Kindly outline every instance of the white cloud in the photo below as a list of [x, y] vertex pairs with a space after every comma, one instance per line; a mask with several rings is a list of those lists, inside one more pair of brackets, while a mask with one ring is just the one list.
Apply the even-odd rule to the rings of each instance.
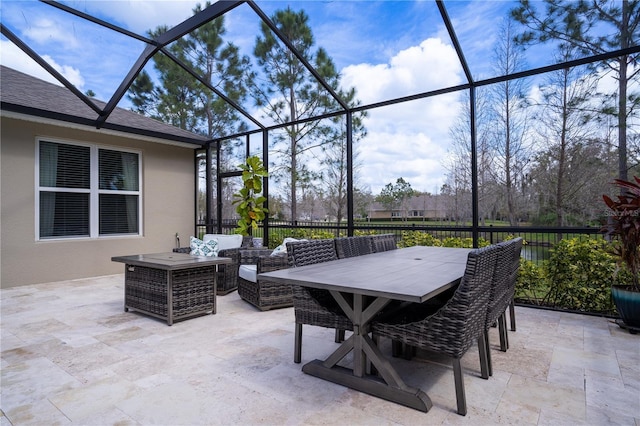
[[359, 182], [369, 187], [375, 195], [388, 183], [394, 183], [400, 176], [408, 182], [417, 190], [434, 192], [439, 189], [442, 184], [441, 161], [447, 150], [423, 132], [407, 133], [390, 132], [390, 133], [377, 132], [370, 135], [366, 140], [361, 142], [359, 160], [362, 164]]
[[193, 15], [192, 11], [197, 3], [204, 5], [204, 1], [199, 2], [192, 0], [156, 0], [152, 1], [144, 0], [130, 0], [126, 1], [95, 1], [86, 3], [86, 12], [96, 14], [114, 23], [138, 34], [145, 35], [148, 30], [154, 29], [158, 26], [165, 25], [170, 28], [178, 24]]
[[69, 28], [62, 27], [60, 23], [48, 18], [37, 17], [28, 23], [30, 24], [24, 29], [23, 33], [26, 38], [40, 44], [52, 43], [56, 44], [60, 44], [70, 49], [74, 49], [80, 46], [80, 44], [73, 31], [69, 31]]
[[58, 64], [51, 58], [46, 55], [45, 54], [44, 58], [49, 64], [61, 74], [78, 89], [82, 92], [84, 89], [85, 81], [79, 70], [71, 66]]
[[[367, 137], [359, 143], [359, 159], [362, 164], [360, 182], [370, 187], [374, 194], [387, 184], [402, 176], [415, 189], [433, 192], [440, 188], [444, 180], [444, 170], [441, 164], [445, 156], [449, 129], [459, 110], [458, 94], [454, 93], [370, 110], [365, 123]], [[399, 97], [457, 85], [462, 82], [462, 71], [453, 47], [444, 44], [440, 39], [430, 38], [415, 46], [399, 52], [389, 60], [389, 64], [360, 64], [346, 67], [342, 72], [344, 87], [356, 87], [359, 98], [364, 105]]]
[[[62, 85], [59, 81], [32, 59], [10, 41], [0, 40], [0, 64], [14, 69], [51, 83]], [[85, 83], [85, 81], [79, 70], [71, 66], [65, 65], [60, 65], [47, 55], [43, 55], [43, 59], [59, 72], [77, 88], [82, 91]]]
[[454, 50], [451, 46], [445, 44], [439, 39], [430, 38], [424, 41], [419, 45], [401, 51], [391, 58], [388, 64], [360, 64], [347, 66], [342, 71], [344, 87], [350, 87], [355, 86], [358, 91], [358, 98], [366, 104], [455, 85], [461, 82], [461, 67]]

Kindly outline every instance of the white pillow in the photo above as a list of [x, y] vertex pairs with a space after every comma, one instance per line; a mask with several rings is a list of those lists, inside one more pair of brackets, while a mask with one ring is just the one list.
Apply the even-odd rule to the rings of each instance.
[[190, 254], [200, 256], [217, 257], [218, 249], [218, 243], [216, 239], [211, 239], [206, 242], [192, 236], [190, 238], [190, 247], [191, 251]]
[[304, 241], [308, 241], [305, 239], [300, 239], [290, 238], [288, 237], [284, 239], [282, 244], [276, 247], [271, 254], [271, 256], [273, 256], [282, 255], [287, 253], [286, 243], [291, 242]]
[[205, 234], [203, 237], [203, 241], [206, 242], [210, 240], [217, 240], [218, 246], [217, 250], [223, 250], [235, 248], [240, 248], [242, 244], [243, 239], [242, 235], [238, 234]]

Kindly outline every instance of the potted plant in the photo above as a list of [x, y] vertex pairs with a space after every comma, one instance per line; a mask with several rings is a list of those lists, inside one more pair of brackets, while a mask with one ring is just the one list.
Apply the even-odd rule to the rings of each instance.
[[233, 204], [236, 205], [236, 211], [240, 217], [237, 225], [236, 232], [244, 236], [253, 236], [253, 230], [258, 228], [258, 224], [264, 219], [268, 210], [263, 206], [266, 201], [266, 197], [262, 196], [263, 178], [269, 175], [263, 164], [262, 160], [257, 156], [252, 156], [247, 158], [244, 164], [238, 165], [242, 172], [243, 187], [235, 194]]
[[634, 332], [640, 331], [640, 178], [635, 176], [633, 181], [628, 181], [616, 179], [613, 184], [621, 190], [621, 194], [616, 196], [615, 200], [603, 194], [604, 201], [609, 209], [608, 213], [609, 219], [603, 230], [613, 241], [612, 250], [619, 260], [619, 265], [612, 288], [612, 296], [625, 327]]

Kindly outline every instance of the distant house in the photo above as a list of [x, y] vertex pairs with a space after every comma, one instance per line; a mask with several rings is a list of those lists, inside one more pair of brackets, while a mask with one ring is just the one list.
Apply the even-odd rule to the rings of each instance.
[[450, 196], [441, 194], [439, 195], [421, 194], [410, 199], [402, 206], [396, 206], [392, 209], [378, 202], [374, 202], [370, 207], [370, 219], [409, 220], [433, 220], [446, 219], [450, 218], [452, 209], [452, 200]]
[[[100, 127], [96, 128], [98, 113], [66, 88], [48, 83], [4, 66], [0, 68], [1, 134], [0, 154], [1, 202], [1, 265], [0, 286], [4, 288], [27, 284], [65, 280], [123, 272], [123, 265], [111, 262], [111, 256], [170, 251], [174, 247], [176, 232], [186, 241], [194, 228], [195, 161], [194, 150], [206, 143], [206, 138], [117, 107]], [[102, 108], [106, 104], [93, 100]]]

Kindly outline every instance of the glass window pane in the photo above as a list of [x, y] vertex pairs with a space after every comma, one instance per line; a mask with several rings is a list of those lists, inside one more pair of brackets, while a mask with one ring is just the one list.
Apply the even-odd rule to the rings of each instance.
[[99, 149], [99, 173], [100, 189], [111, 190], [137, 191], [139, 187], [139, 183], [138, 154], [129, 152], [123, 152]]
[[39, 145], [40, 155], [40, 186], [48, 187], [69, 188], [80, 188], [89, 189], [90, 185], [90, 148], [86, 146], [71, 145], [41, 141]]
[[139, 233], [138, 206], [138, 195], [99, 194], [99, 231], [100, 235], [119, 234], [135, 234]]
[[46, 192], [40, 192], [40, 238], [75, 236], [89, 236], [89, 193], [81, 193]]
[[[206, 222], [206, 212], [207, 208], [206, 203], [206, 191], [207, 187], [206, 182], [206, 151], [197, 151], [197, 166], [198, 174], [197, 185], [196, 216], [197, 223], [201, 224]], [[213, 181], [214, 188], [216, 184], [215, 178]], [[215, 188], [211, 190], [215, 193]]]

